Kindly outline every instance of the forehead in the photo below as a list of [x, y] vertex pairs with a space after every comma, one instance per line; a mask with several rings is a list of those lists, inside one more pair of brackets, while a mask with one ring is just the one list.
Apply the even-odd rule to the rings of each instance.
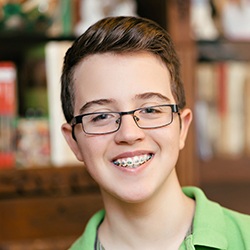
[[170, 88], [170, 74], [165, 64], [161, 60], [161, 59], [150, 53], [140, 52], [141, 53], [123, 54], [112, 54], [114, 53], [97, 54], [89, 56], [78, 64], [74, 72], [74, 78], [76, 102], [86, 102], [98, 99], [112, 99], [123, 102], [132, 100], [136, 96], [140, 95], [142, 93], [159, 93], [171, 99], [172, 95]]

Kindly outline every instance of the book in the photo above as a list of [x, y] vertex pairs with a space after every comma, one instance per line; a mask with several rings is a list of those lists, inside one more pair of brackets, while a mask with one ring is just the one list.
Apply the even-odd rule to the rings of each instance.
[[10, 61], [1, 61], [0, 64], [0, 168], [6, 168], [15, 167], [15, 129], [16, 107], [16, 68], [14, 63]]
[[67, 50], [73, 42], [67, 41], [51, 41], [46, 44], [45, 51], [46, 73], [47, 77], [48, 97], [50, 132], [51, 159], [51, 161], [54, 166], [73, 165], [79, 164], [79, 163], [67, 144], [65, 139], [61, 131], [61, 126], [65, 121], [61, 106], [60, 94], [61, 90], [60, 81], [62, 70], [64, 56]]
[[43, 117], [27, 117], [25, 118], [19, 118], [17, 122], [16, 153], [16, 164], [17, 168], [29, 168], [46, 167], [50, 165], [50, 146], [49, 123], [47, 118]]
[[245, 128], [244, 105], [244, 88], [246, 80], [247, 67], [245, 62], [228, 61], [227, 84], [227, 90], [226, 94], [227, 100], [227, 110], [224, 123], [226, 126], [224, 127], [226, 134], [224, 141], [226, 150], [224, 153], [232, 157], [238, 157], [242, 155], [244, 151], [245, 143]]
[[33, 46], [26, 51], [19, 69], [20, 70], [19, 77], [19, 95], [21, 101], [19, 105], [19, 115], [22, 117], [48, 117], [48, 106], [47, 83], [45, 65], [45, 43], [40, 43], [40, 44]]
[[250, 63], [247, 63], [247, 70], [246, 68], [247, 74], [246, 80], [245, 84], [244, 93], [243, 99], [244, 97], [244, 104], [245, 110], [244, 108], [245, 124], [245, 135], [246, 133], [245, 139], [246, 137], [245, 144], [245, 152], [248, 157], [250, 157], [250, 97]]
[[197, 99], [195, 107], [195, 121], [197, 125], [197, 139], [199, 154], [202, 160], [206, 160], [211, 159], [214, 155], [214, 146], [218, 132], [217, 119], [218, 114], [217, 107], [217, 98], [218, 98], [216, 76], [216, 69], [214, 64], [206, 63], [199, 63], [196, 68]]
[[222, 62], [215, 63], [216, 67], [216, 81], [218, 92], [218, 100], [217, 105], [218, 119], [217, 128], [218, 126], [218, 131], [217, 135], [218, 139], [215, 143], [215, 155], [221, 155], [226, 154], [227, 150], [227, 130], [224, 128], [227, 126], [227, 122], [225, 116], [226, 118], [228, 110], [227, 99], [227, 86], [228, 88], [227, 81], [228, 67], [227, 62], [222, 61]]

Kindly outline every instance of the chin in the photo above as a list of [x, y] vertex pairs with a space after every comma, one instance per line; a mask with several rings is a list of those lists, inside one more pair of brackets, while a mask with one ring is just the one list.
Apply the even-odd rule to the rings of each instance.
[[154, 196], [152, 190], [150, 193], [149, 189], [147, 193], [145, 189], [141, 192], [141, 191], [136, 192], [135, 190], [131, 191], [132, 190], [127, 190], [126, 194], [121, 194], [115, 197], [121, 201], [121, 202], [129, 204], [138, 204], [143, 203], [149, 200], [150, 200], [150, 198]]

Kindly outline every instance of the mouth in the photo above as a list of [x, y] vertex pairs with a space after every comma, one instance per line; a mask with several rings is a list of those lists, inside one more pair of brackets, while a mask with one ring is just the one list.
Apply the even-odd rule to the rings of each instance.
[[134, 169], [142, 165], [151, 159], [152, 159], [153, 155], [154, 154], [143, 154], [143, 155], [131, 157], [125, 158], [116, 159], [112, 162], [117, 166], [125, 168], [129, 168]]

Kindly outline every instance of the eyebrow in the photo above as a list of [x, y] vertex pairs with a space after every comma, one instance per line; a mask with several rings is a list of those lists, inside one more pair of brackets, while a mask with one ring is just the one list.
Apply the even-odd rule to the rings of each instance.
[[95, 105], [106, 105], [114, 102], [114, 100], [112, 99], [97, 99], [99, 100], [95, 100], [88, 102], [81, 107], [79, 111], [81, 112], [79, 113], [84, 113], [87, 109]]
[[170, 102], [170, 99], [167, 97], [157, 92], [147, 92], [145, 93], [139, 94], [135, 96], [135, 99], [140, 99], [145, 100], [155, 98], [159, 99], [163, 101]]
[[[159, 93], [155, 92], [148, 92], [144, 93], [136, 95], [134, 99], [139, 100], [146, 100], [154, 98], [161, 100], [165, 102], [170, 102], [170, 99], [167, 97]], [[96, 100], [95, 100], [88, 102], [81, 107], [79, 111], [80, 111], [80, 114], [83, 113], [89, 108], [96, 105], [106, 105], [112, 103], [116, 102], [115, 101], [114, 99], [98, 99]]]

